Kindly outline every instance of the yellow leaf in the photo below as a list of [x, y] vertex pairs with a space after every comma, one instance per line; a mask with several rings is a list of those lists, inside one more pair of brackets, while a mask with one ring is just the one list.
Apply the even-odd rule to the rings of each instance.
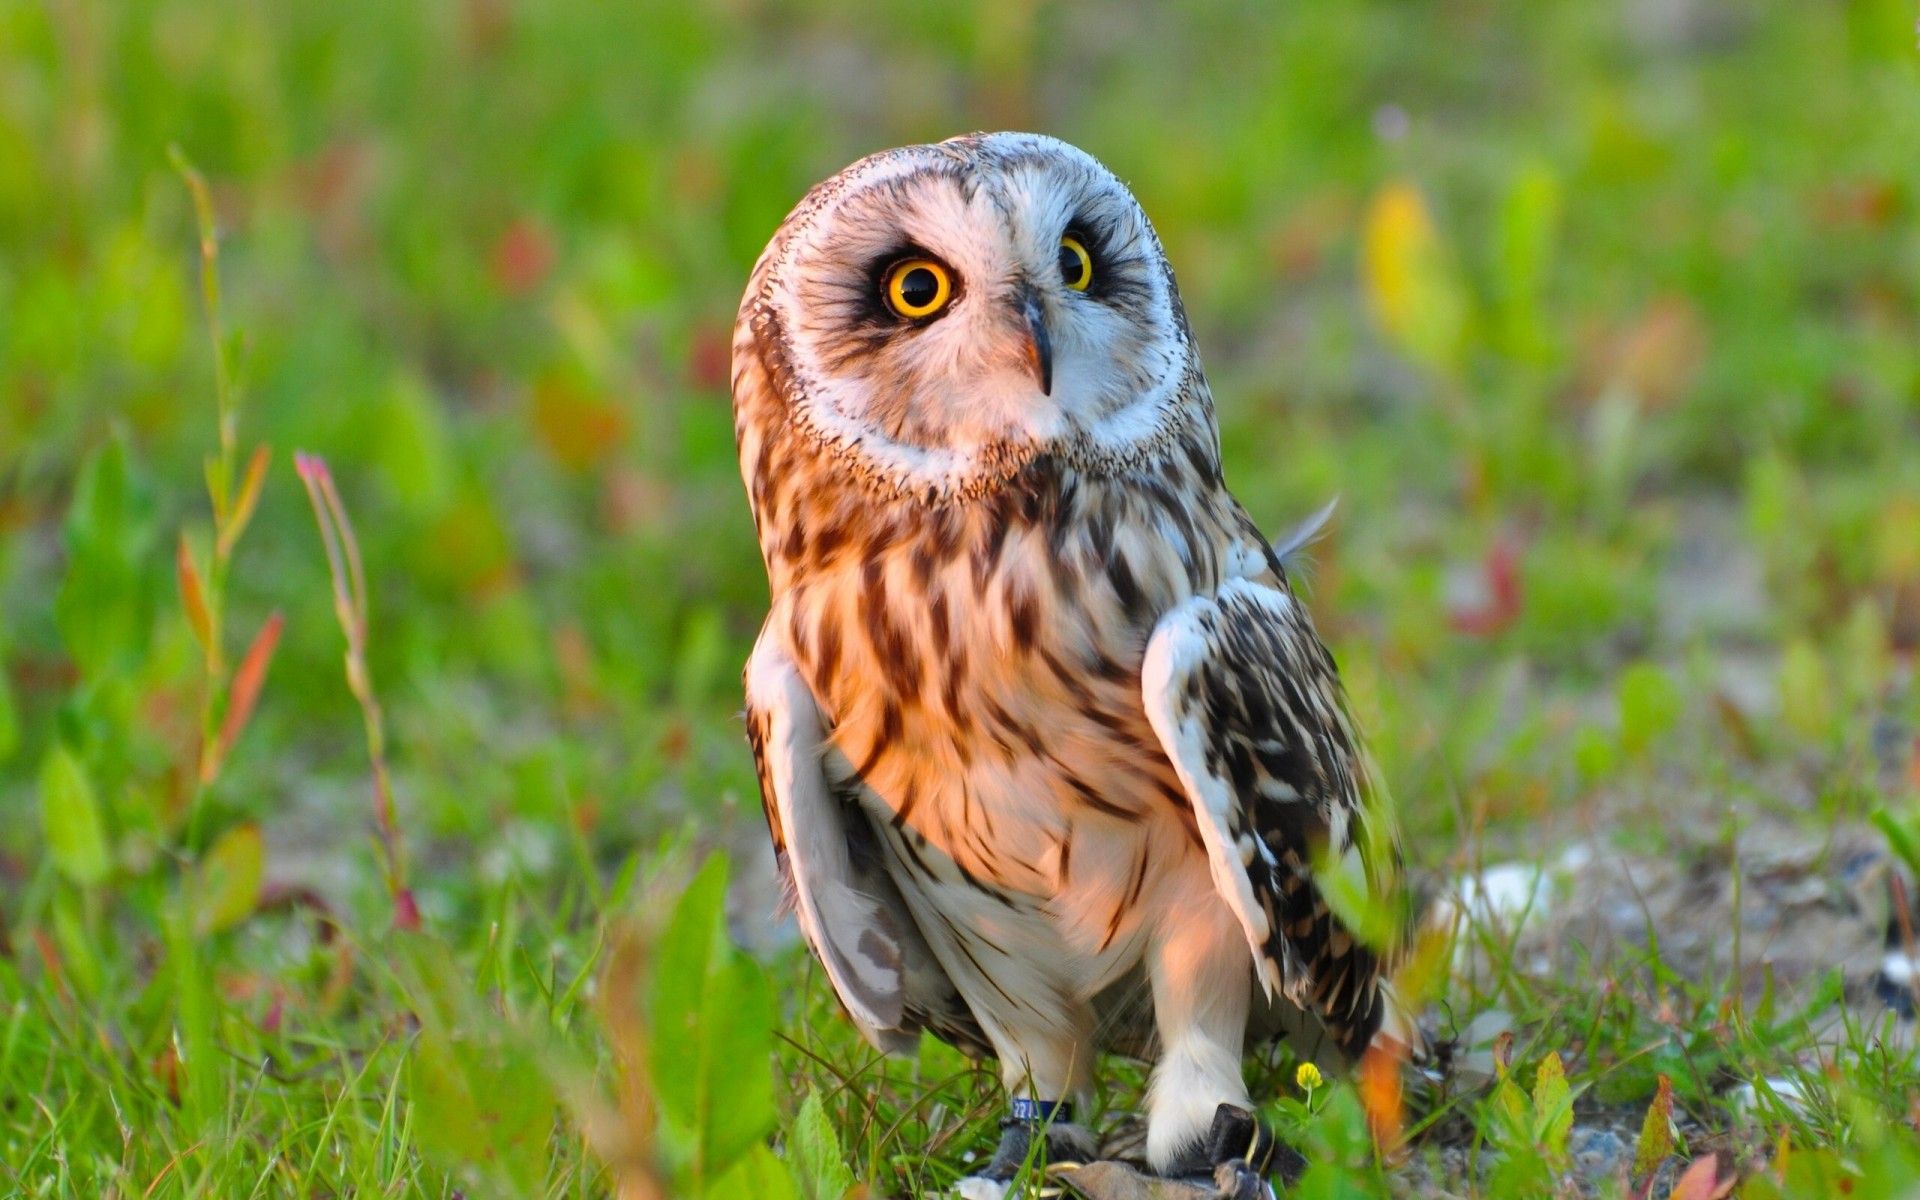
[[1458, 365], [1467, 315], [1467, 298], [1446, 246], [1417, 187], [1404, 180], [1387, 184], [1372, 200], [1365, 217], [1363, 237], [1363, 283], [1368, 305], [1384, 336], [1399, 352], [1427, 368], [1451, 373]]
[[533, 389], [533, 423], [538, 436], [553, 458], [565, 467], [578, 471], [590, 470], [619, 449], [627, 434], [626, 414], [616, 404], [596, 394], [563, 375], [554, 374], [537, 381]]
[[1556, 1162], [1563, 1161], [1566, 1156], [1573, 1116], [1571, 1091], [1565, 1077], [1564, 1063], [1557, 1052], [1550, 1052], [1538, 1065], [1533, 1093], [1534, 1129], [1542, 1149]]
[[223, 522], [217, 538], [217, 554], [223, 558], [230, 555], [233, 547], [249, 522], [256, 506], [272, 455], [266, 445], [259, 445], [253, 452], [231, 511]]
[[1920, 579], [1920, 497], [1897, 497], [1880, 513], [1875, 530], [1876, 554], [1876, 575], [1882, 582], [1897, 583]]

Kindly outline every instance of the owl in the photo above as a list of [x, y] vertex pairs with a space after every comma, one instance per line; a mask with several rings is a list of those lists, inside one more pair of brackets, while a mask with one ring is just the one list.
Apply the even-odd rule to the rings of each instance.
[[1351, 1061], [1379, 1038], [1409, 1039], [1387, 986], [1388, 950], [1363, 942], [1329, 905], [1324, 870], [1346, 870], [1379, 900], [1393, 894], [1398, 845], [1376, 807], [1333, 661], [1291, 588], [1283, 559], [1224, 485], [1213, 406], [1168, 260], [1139, 203], [1113, 174], [1081, 150], [1046, 136], [996, 132], [874, 154], [811, 189], [775, 234], [750, 276], [733, 339], [732, 380], [739, 459], [770, 586], [771, 609], [744, 671], [747, 726], [774, 848], [801, 929], [849, 1016], [877, 1047], [907, 1049], [924, 1030], [998, 1064], [1011, 1109], [985, 1180], [1011, 1179], [1037, 1136], [1054, 1162], [1084, 1160], [1092, 1139], [1071, 1117], [1104, 1051], [1150, 1059], [1145, 1159], [1169, 1177], [1267, 1169], [1274, 1144], [1255, 1120], [1241, 1065], [1249, 1046], [1285, 1035], [1322, 1061]]

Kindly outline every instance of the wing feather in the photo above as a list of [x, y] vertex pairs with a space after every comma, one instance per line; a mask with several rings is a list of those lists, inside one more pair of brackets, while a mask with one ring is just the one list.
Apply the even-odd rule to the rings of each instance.
[[759, 774], [763, 805], [784, 882], [803, 934], [824, 967], [835, 992], [869, 1041], [884, 1051], [910, 1051], [923, 1027], [978, 1058], [989, 1052], [977, 1022], [928, 947], [878, 856], [868, 819], [832, 785], [825, 768], [826, 729], [816, 701], [787, 652], [770, 632], [764, 632], [745, 669], [747, 730]]
[[817, 705], [790, 660], [764, 637], [746, 667], [749, 734], [759, 766], [769, 826], [791, 890], [799, 923], [843, 1003], [862, 1026], [883, 1029], [899, 1026], [903, 1014], [901, 952], [893, 921], [874, 899], [855, 890], [844, 809], [827, 784], [821, 758], [824, 736]]
[[1162, 617], [1148, 643], [1142, 676], [1146, 712], [1192, 803], [1217, 888], [1243, 926], [1265, 991], [1318, 1014], [1344, 1052], [1358, 1053], [1379, 1027], [1385, 1011], [1381, 957], [1346, 930], [1315, 884], [1311, 866], [1322, 849], [1349, 852], [1356, 821], [1366, 818], [1360, 791], [1363, 771], [1333, 665], [1306, 615], [1276, 576], [1273, 585], [1243, 578], [1229, 581], [1213, 596], [1195, 596]]

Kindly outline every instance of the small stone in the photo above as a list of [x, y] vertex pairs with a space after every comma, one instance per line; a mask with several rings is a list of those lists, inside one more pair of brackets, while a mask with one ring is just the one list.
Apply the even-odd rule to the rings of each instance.
[[1569, 1140], [1569, 1150], [1574, 1172], [1583, 1179], [1592, 1181], [1611, 1179], [1624, 1174], [1631, 1164], [1631, 1149], [1622, 1137], [1610, 1130], [1588, 1127], [1574, 1129]]

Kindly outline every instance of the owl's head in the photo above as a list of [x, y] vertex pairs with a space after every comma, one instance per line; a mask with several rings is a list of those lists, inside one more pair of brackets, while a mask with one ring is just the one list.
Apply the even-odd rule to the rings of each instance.
[[949, 490], [1042, 451], [1123, 458], [1160, 435], [1179, 403], [1206, 401], [1170, 267], [1145, 213], [1124, 185], [1101, 164], [1075, 147], [1045, 136], [1000, 132], [893, 150], [865, 158], [813, 189], [787, 219], [760, 260], [744, 300], [734, 356], [762, 355], [794, 421], [907, 487]]

